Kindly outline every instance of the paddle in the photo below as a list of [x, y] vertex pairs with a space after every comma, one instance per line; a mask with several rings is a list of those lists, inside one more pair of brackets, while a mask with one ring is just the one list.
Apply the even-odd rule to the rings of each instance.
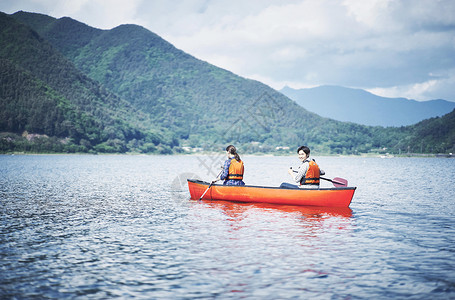
[[[345, 179], [337, 177], [336, 176], [333, 180], [328, 178], [320, 177], [320, 179], [321, 179], [332, 182], [335, 187], [347, 187], [348, 183], [349, 182]], [[298, 173], [296, 170], [293, 170], [293, 172]]]
[[336, 177], [332, 180], [333, 179], [323, 178], [325, 177], [320, 177], [320, 179], [326, 180], [332, 182], [335, 187], [347, 187], [348, 183], [348, 181], [347, 180], [342, 178]]
[[[217, 179], [213, 181], [209, 184], [209, 186], [208, 187], [199, 199], [199, 200], [203, 200], [202, 199], [213, 184], [217, 181], [218, 181]], [[218, 178], [223, 170], [221, 170], [219, 174], [218, 174], [216, 178]]]

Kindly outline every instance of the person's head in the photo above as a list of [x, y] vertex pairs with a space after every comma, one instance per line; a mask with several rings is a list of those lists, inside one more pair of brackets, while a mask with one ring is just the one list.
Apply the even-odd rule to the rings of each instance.
[[300, 146], [297, 150], [297, 152], [299, 156], [299, 158], [302, 162], [306, 160], [310, 155], [310, 149], [306, 146]]
[[226, 147], [226, 149], [228, 157], [236, 157], [234, 158], [238, 161], [240, 161], [240, 156], [239, 156], [235, 147], [236, 146], [230, 145]]

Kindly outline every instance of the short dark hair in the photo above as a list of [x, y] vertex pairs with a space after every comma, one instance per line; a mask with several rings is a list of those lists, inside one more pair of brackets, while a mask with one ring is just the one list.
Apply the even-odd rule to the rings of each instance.
[[310, 154], [310, 149], [306, 146], [301, 146], [297, 149], [297, 153], [299, 153], [302, 149], [304, 152], [305, 153], [306, 153], [308, 157]]

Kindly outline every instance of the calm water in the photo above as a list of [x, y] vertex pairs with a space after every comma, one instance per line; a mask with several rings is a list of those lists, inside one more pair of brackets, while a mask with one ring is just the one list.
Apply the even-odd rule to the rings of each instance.
[[[0, 199], [1, 203], [0, 244], [0, 298], [85, 298], [134, 298], [157, 299], [213, 298], [230, 299], [387, 299], [455, 299], [455, 159], [315, 157], [328, 176], [349, 179], [349, 185], [358, 187], [350, 209], [320, 209], [304, 207], [202, 202], [190, 200], [184, 176], [196, 176], [208, 181], [215, 176], [224, 157], [194, 156], [102, 156], [29, 155], [25, 156], [0, 156]], [[277, 185], [288, 179], [287, 167], [299, 165], [297, 157], [245, 157], [247, 184]]]

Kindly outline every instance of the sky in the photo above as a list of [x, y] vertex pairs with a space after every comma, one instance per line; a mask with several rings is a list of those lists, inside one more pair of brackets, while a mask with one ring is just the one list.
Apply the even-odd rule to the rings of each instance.
[[20, 10], [45, 14], [57, 18], [67, 16], [96, 28], [111, 29], [122, 24], [135, 24], [140, 25], [157, 34], [178, 48], [200, 59], [244, 77], [260, 81], [278, 90], [286, 86], [296, 89], [332, 85], [364, 89], [383, 97], [403, 97], [420, 101], [435, 99], [455, 100], [455, 0], [225, 0], [59, 0], [0, 0], [0, 11], [10, 14]]

